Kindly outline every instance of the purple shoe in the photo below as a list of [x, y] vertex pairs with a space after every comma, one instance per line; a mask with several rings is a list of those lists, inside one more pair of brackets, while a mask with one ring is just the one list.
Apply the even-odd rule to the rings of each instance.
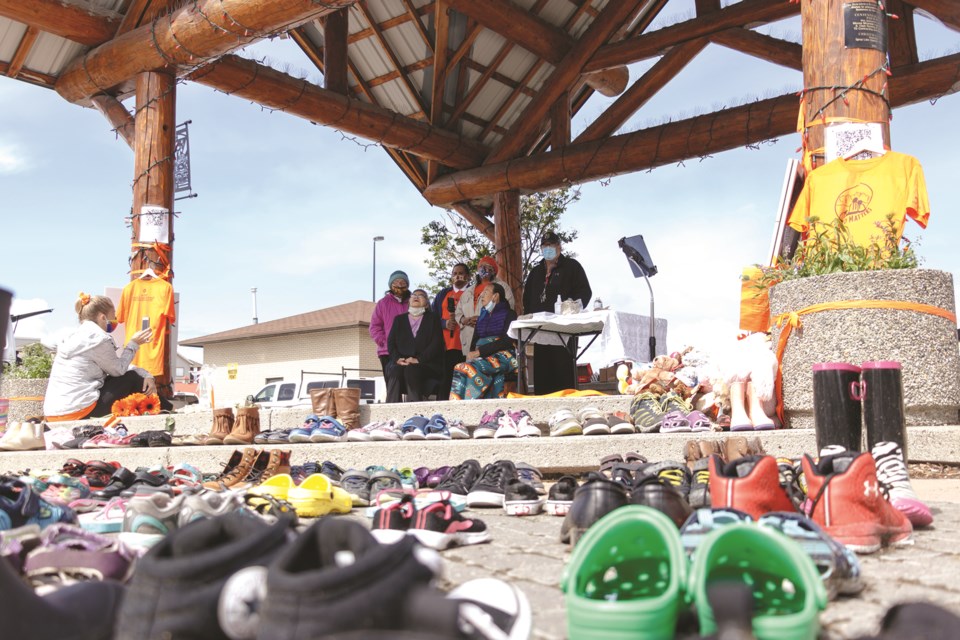
[[433, 488], [437, 487], [446, 477], [449, 473], [451, 468], [450, 466], [443, 466], [430, 472], [426, 480], [426, 486]]
[[479, 424], [473, 432], [474, 439], [489, 438], [493, 438], [499, 425], [499, 421], [505, 414], [501, 408], [492, 413], [484, 412]]
[[427, 467], [419, 467], [414, 470], [414, 475], [417, 481], [418, 487], [427, 487], [428, 478], [431, 474], [431, 470]]
[[66, 576], [83, 580], [91, 579], [102, 580], [109, 579], [121, 582], [125, 580], [135, 556], [133, 552], [119, 541], [67, 524], [54, 524], [46, 528], [41, 536], [41, 545], [29, 553], [24, 563], [24, 572], [32, 582], [47, 583], [47, 576]]

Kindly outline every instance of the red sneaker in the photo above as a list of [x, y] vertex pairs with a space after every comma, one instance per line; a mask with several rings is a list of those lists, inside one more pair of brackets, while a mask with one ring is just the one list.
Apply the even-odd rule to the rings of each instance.
[[776, 459], [771, 456], [748, 455], [732, 461], [724, 465], [719, 455], [711, 455], [709, 461], [711, 508], [733, 508], [744, 512], [756, 519], [765, 514], [774, 511], [784, 511], [793, 512], [797, 509], [779, 482], [779, 471]]
[[894, 508], [881, 492], [877, 477], [875, 461], [871, 453], [847, 452], [825, 456], [815, 463], [809, 455], [802, 457], [803, 472], [807, 482], [809, 500], [805, 507], [806, 514], [825, 529], [828, 534], [858, 553], [873, 553], [885, 545], [913, 545], [911, 523], [904, 514]]

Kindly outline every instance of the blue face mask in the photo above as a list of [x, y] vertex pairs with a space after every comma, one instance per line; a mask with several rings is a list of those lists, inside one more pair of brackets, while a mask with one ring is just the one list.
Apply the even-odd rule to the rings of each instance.
[[491, 301], [487, 303], [484, 307], [484, 308], [488, 313], [492, 313], [495, 307], [495, 303], [492, 299]]
[[495, 274], [493, 270], [488, 268], [482, 268], [478, 270], [478, 274], [481, 280], [492, 280]]
[[106, 324], [106, 326], [105, 330], [107, 333], [111, 333], [116, 329], [117, 325], [108, 321]]
[[558, 255], [558, 251], [556, 247], [551, 246], [547, 246], [542, 248], [542, 255], [544, 259], [548, 261], [552, 261], [556, 259]]

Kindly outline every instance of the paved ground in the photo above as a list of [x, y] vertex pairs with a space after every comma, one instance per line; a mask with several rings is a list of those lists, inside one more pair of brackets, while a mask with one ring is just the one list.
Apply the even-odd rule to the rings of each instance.
[[[900, 602], [926, 600], [945, 606], [960, 615], [960, 503], [954, 502], [930, 502], [935, 515], [935, 526], [915, 533], [915, 546], [860, 557], [866, 588], [860, 596], [832, 601], [821, 617], [823, 639], [848, 639], [875, 632], [884, 613], [892, 605]], [[489, 544], [452, 549], [444, 552], [447, 587], [478, 577], [497, 577], [514, 583], [526, 593], [532, 604], [534, 623], [533, 639], [561, 639], [566, 637], [566, 622], [563, 596], [558, 586], [563, 568], [569, 556], [569, 546], [559, 543], [558, 536], [562, 518], [545, 515], [521, 518], [505, 516], [501, 510], [484, 510], [475, 512], [493, 530], [494, 540]], [[957, 500], [958, 483], [954, 481], [924, 481], [923, 497], [933, 492], [949, 492]], [[952, 485], [943, 489], [930, 483], [948, 482]]]

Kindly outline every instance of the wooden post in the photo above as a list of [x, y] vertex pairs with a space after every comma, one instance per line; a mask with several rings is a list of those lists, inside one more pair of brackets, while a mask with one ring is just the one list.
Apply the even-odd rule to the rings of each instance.
[[347, 48], [348, 26], [348, 9], [341, 9], [327, 15], [324, 20], [324, 64], [323, 71], [325, 88], [347, 96], [348, 89], [347, 68], [348, 59]]
[[[849, 119], [859, 121], [882, 123], [884, 144], [889, 145], [889, 126], [890, 110], [888, 104], [879, 94], [890, 95], [886, 90], [888, 76], [884, 69], [887, 55], [886, 30], [887, 18], [876, 1], [836, 0], [803, 0], [801, 8], [803, 48], [804, 98], [802, 106], [805, 123], [804, 141], [805, 151], [813, 153], [812, 168], [823, 165], [824, 129], [834, 119]], [[866, 42], [850, 48], [844, 42], [856, 34], [862, 41], [879, 39], [881, 29], [883, 42], [872, 49]], [[845, 6], [863, 11], [856, 25], [845, 22]]]
[[[145, 72], [136, 77], [136, 101], [133, 198], [131, 280], [138, 278], [144, 269], [150, 267], [161, 276], [163, 270], [170, 270], [166, 279], [172, 283], [173, 275], [172, 271], [174, 182], [174, 153], [176, 105], [176, 79], [173, 74], [161, 72]], [[162, 207], [169, 211], [169, 242], [164, 256], [160, 256], [154, 249], [136, 246], [139, 241], [141, 208], [147, 205]], [[164, 355], [165, 369], [163, 376], [157, 376], [158, 389], [161, 395], [169, 398], [172, 394], [172, 371], [168, 369], [170, 362], [170, 342], [167, 340], [167, 350]]]
[[518, 315], [522, 314], [522, 273], [519, 192], [515, 190], [496, 192], [494, 199], [494, 214], [496, 259], [500, 269], [499, 273], [500, 279], [507, 283], [512, 289], [516, 303], [516, 311]]

